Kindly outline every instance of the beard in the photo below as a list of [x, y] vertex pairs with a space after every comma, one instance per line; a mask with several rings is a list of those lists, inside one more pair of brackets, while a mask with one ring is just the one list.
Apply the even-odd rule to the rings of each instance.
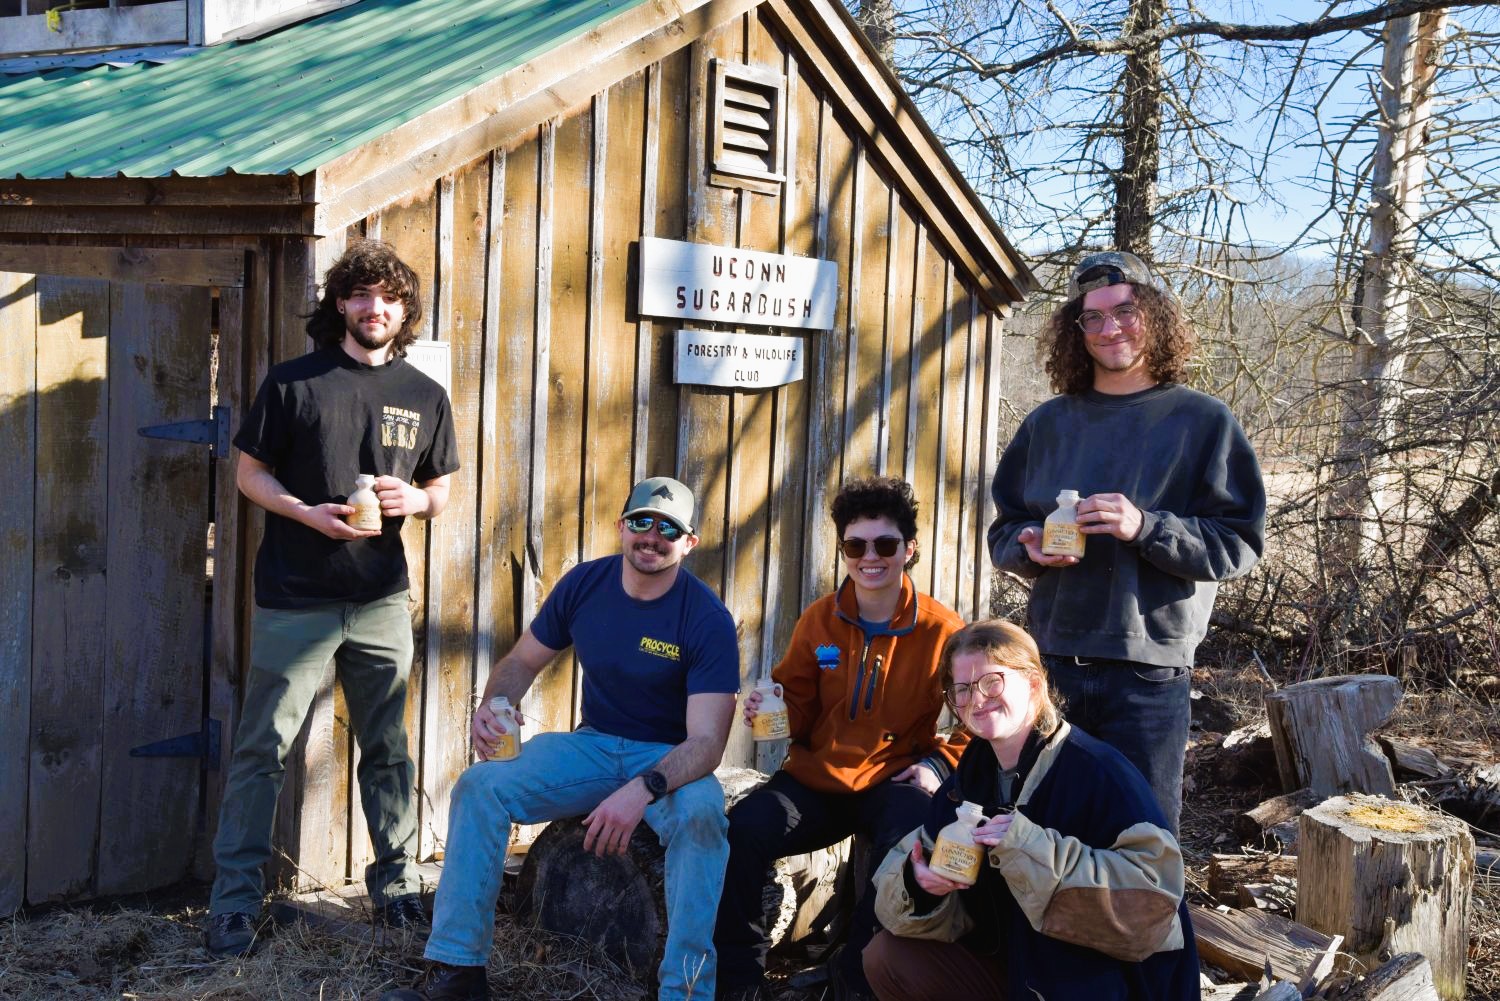
[[[644, 575], [656, 575], [675, 567], [681, 559], [673, 559], [671, 547], [649, 542], [641, 542], [631, 545], [625, 552], [625, 558], [636, 571]], [[643, 565], [636, 554], [643, 551], [654, 553], [661, 561], [654, 566]]]
[[379, 350], [394, 340], [400, 331], [400, 325], [392, 326], [387, 324], [382, 334], [372, 334], [363, 328], [355, 318], [345, 315], [344, 320], [347, 332], [362, 348], [372, 351]]

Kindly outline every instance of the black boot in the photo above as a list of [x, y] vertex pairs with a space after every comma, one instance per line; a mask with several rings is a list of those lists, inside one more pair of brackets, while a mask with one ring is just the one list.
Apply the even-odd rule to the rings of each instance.
[[404, 988], [386, 992], [379, 1001], [490, 1001], [490, 997], [485, 966], [455, 966], [434, 962], [428, 966], [419, 989]]

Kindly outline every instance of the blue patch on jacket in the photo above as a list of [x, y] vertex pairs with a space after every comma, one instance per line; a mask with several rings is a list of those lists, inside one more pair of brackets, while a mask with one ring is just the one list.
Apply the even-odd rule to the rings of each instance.
[[821, 645], [815, 648], [815, 654], [819, 668], [825, 670], [832, 670], [837, 668], [841, 659], [841, 652], [839, 646], [831, 645]]

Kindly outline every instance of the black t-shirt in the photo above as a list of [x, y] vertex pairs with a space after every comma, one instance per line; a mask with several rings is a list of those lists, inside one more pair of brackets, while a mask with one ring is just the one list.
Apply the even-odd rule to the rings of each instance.
[[[420, 483], [449, 473], [459, 468], [449, 398], [437, 383], [399, 357], [382, 366], [365, 366], [336, 346], [273, 366], [234, 440], [235, 447], [271, 467], [280, 484], [307, 505], [346, 501], [358, 474], [390, 475]], [[382, 536], [349, 541], [334, 540], [295, 521], [267, 513], [265, 535], [255, 564], [255, 602], [267, 608], [300, 608], [332, 602], [366, 602], [397, 593], [408, 586], [406, 561], [400, 533], [404, 518], [384, 518]]]

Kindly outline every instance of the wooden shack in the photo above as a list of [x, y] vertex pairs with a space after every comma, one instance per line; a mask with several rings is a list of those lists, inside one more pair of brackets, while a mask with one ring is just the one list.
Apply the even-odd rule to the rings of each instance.
[[[0, 75], [0, 480], [0, 844], [0, 915], [25, 904], [142, 890], [205, 873], [235, 721], [261, 516], [235, 492], [229, 433], [270, 364], [309, 350], [303, 327], [321, 273], [355, 235], [387, 239], [423, 276], [430, 338], [446, 344], [463, 467], [441, 518], [406, 526], [417, 648], [410, 707], [424, 858], [442, 853], [450, 787], [469, 760], [467, 719], [476, 686], [570, 565], [617, 548], [613, 522], [635, 477], [671, 472], [698, 492], [703, 542], [688, 565], [723, 596], [738, 622], [745, 677], [770, 669], [803, 605], [835, 585], [836, 553], [826, 505], [843, 477], [879, 472], [906, 476], [922, 498], [918, 585], [969, 616], [986, 608], [989, 572], [982, 541], [1005, 382], [1003, 321], [1035, 282], [837, 0], [363, 0], [258, 38], [99, 65], [66, 64]], [[645, 237], [834, 262], [837, 288], [830, 330], [663, 317], [639, 311], [639, 255]], [[331, 679], [289, 764], [278, 834], [293, 881], [334, 883], [360, 875], [368, 855], [345, 710]], [[674, 339], [681, 327], [803, 338], [804, 377], [773, 389], [745, 390], [674, 383]], [[538, 730], [574, 724], [579, 678], [566, 656], [547, 669], [522, 707]], [[725, 759], [750, 764], [756, 752], [738, 727]]]

